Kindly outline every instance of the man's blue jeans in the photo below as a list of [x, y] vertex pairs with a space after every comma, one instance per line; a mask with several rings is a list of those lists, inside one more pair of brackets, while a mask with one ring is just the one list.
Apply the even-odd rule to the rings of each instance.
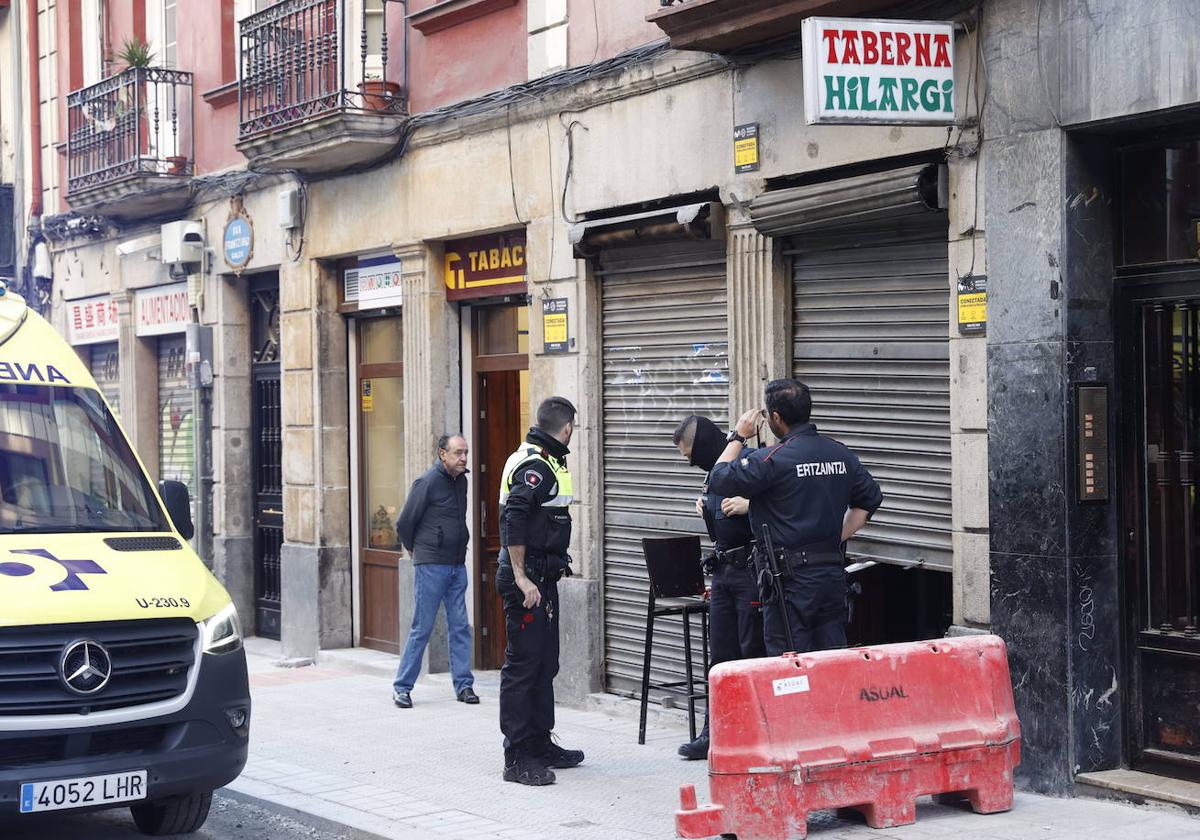
[[473, 675], [470, 669], [472, 642], [465, 601], [467, 578], [465, 564], [454, 565], [426, 563], [414, 565], [414, 610], [412, 623], [394, 685], [396, 691], [411, 691], [420, 673], [421, 662], [433, 629], [439, 605], [444, 604], [447, 621], [450, 663], [455, 695], [473, 685]]

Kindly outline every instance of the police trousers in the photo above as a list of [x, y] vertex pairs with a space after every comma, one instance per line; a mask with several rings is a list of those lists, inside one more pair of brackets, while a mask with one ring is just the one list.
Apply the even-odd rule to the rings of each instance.
[[502, 562], [496, 574], [496, 588], [503, 601], [507, 639], [504, 664], [501, 670], [499, 701], [499, 717], [507, 761], [511, 761], [517, 753], [539, 754], [549, 738], [555, 722], [553, 681], [559, 670], [559, 626], [557, 581], [532, 579], [538, 586], [542, 600], [538, 606], [527, 609], [510, 565]]
[[[845, 647], [847, 643], [845, 632], [846, 612], [846, 577], [844, 568], [840, 563], [793, 564], [790, 575], [783, 579], [784, 604], [771, 603], [764, 606], [764, 631], [767, 656], [777, 656], [790, 651], [800, 653]], [[781, 607], [786, 608], [794, 644], [788, 645]]]
[[758, 603], [760, 598], [752, 565], [748, 568], [739, 568], [729, 564], [721, 564], [713, 575], [710, 593], [709, 618], [710, 660], [714, 666], [723, 662], [765, 656], [762, 615]]
[[[762, 614], [758, 603], [760, 598], [752, 566], [740, 568], [724, 562], [715, 570], [710, 590], [709, 613], [709, 632], [710, 666], [746, 658], [761, 657], [765, 655]], [[702, 737], [707, 735], [709, 730], [709, 715], [706, 708]]]

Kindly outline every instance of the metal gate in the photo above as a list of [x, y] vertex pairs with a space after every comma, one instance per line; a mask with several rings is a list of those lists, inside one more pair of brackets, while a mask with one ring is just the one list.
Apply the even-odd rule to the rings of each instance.
[[88, 360], [89, 369], [101, 392], [108, 402], [114, 415], [120, 415], [119, 385], [120, 381], [119, 364], [119, 346], [117, 342], [90, 345]]
[[193, 503], [196, 498], [196, 484], [194, 478], [195, 438], [195, 421], [192, 390], [188, 386], [185, 365], [185, 336], [180, 334], [159, 337], [158, 342], [159, 465], [159, 479], [180, 481], [186, 485]]
[[282, 455], [278, 279], [272, 276], [268, 281], [257, 283], [251, 293], [252, 327], [252, 432], [254, 443], [254, 495], [255, 631], [259, 636], [280, 639], [281, 619], [281, 550], [283, 542]]
[[[672, 443], [672, 432], [682, 418], [692, 413], [705, 414], [720, 426], [728, 424], [729, 381], [725, 243], [705, 240], [601, 251], [598, 268], [602, 297], [603, 395], [604, 618], [607, 690], [631, 695], [639, 689], [644, 648], [648, 580], [640, 541], [642, 537], [705, 532], [693, 505], [702, 487], [704, 474], [687, 464]], [[683, 632], [678, 620], [656, 622], [651, 680], [682, 679], [684, 673]], [[699, 645], [694, 645], [695, 662], [699, 666]]]
[[906, 216], [902, 227], [876, 219], [869, 228], [792, 240], [791, 250], [794, 297], [794, 374], [813, 389], [813, 419], [820, 430], [853, 448], [879, 482], [886, 496], [884, 505], [848, 548], [854, 556], [892, 562], [922, 562], [927, 568], [952, 569], [949, 309], [946, 215], [926, 213], [921, 222]]

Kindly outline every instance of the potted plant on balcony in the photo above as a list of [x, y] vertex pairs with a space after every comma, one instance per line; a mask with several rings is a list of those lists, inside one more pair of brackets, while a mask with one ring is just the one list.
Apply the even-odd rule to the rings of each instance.
[[[143, 155], [149, 152], [149, 123], [146, 104], [145, 74], [135, 72], [129, 81], [123, 81], [118, 89], [118, 96], [115, 110], [118, 118], [128, 114], [136, 113], [137, 119], [138, 153]], [[116, 59], [124, 63], [126, 71], [150, 67], [156, 59], [155, 53], [143, 39], [135, 37], [123, 42], [121, 50], [115, 54]], [[136, 96], [136, 108], [133, 100]]]
[[369, 110], [382, 111], [393, 110], [399, 101], [401, 86], [396, 82], [384, 79], [381, 71], [367, 71], [363, 80], [359, 85], [359, 89], [362, 94], [364, 108]]

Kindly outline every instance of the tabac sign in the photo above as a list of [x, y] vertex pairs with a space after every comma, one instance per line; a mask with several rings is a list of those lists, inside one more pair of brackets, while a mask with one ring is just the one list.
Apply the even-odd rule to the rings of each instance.
[[802, 22], [802, 41], [806, 123], [830, 123], [950, 125], [954, 123], [954, 76], [953, 23], [821, 18], [808, 18]]
[[502, 233], [446, 242], [445, 247], [444, 276], [448, 300], [458, 300], [522, 293], [526, 292], [526, 232], [522, 229]]

